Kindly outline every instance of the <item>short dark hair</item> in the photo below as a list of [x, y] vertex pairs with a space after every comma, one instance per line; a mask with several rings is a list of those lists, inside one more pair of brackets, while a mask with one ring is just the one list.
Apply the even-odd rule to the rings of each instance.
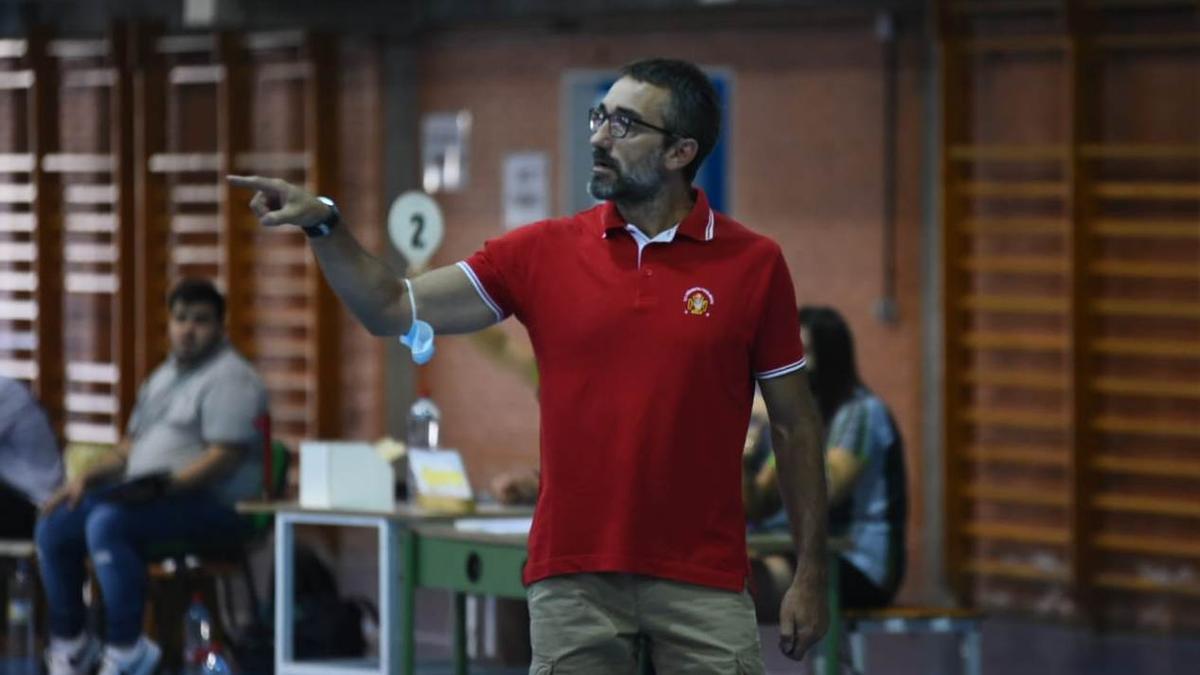
[[185, 304], [206, 303], [213, 307], [218, 321], [223, 321], [225, 310], [225, 299], [210, 280], [198, 278], [184, 278], [174, 286], [167, 297], [167, 306], [170, 310], [178, 301]]
[[[697, 155], [689, 165], [684, 168], [684, 175], [689, 183], [693, 181], [701, 165], [716, 144], [721, 129], [721, 111], [719, 97], [710, 79], [694, 64], [681, 60], [661, 58], [651, 58], [631, 62], [620, 69], [620, 76], [668, 89], [671, 95], [668, 107], [664, 114], [664, 126], [679, 136], [694, 139], [698, 145]], [[667, 138], [666, 144], [674, 140]]]
[[804, 306], [799, 309], [799, 322], [809, 333], [811, 343], [804, 346], [813, 357], [814, 365], [810, 370], [810, 384], [824, 421], [829, 424], [839, 407], [853, 396], [857, 388], [863, 386], [857, 366], [852, 332], [841, 314], [831, 307], [819, 306]]

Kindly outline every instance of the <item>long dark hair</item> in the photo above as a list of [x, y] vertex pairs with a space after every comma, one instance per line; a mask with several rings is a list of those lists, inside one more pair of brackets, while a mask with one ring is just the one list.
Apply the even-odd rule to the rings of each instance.
[[833, 308], [821, 306], [804, 306], [799, 309], [799, 323], [809, 334], [809, 343], [804, 346], [812, 361], [808, 368], [810, 384], [824, 422], [828, 425], [839, 407], [854, 395], [855, 389], [863, 385], [857, 369], [852, 333], [842, 316]]

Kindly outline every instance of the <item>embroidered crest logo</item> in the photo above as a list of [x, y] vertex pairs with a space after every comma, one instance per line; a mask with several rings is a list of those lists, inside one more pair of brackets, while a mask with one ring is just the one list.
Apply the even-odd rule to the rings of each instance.
[[709, 311], [711, 307], [715, 302], [712, 293], [707, 289], [700, 287], [694, 287], [687, 290], [684, 295], [685, 313], [695, 316], [709, 316]]

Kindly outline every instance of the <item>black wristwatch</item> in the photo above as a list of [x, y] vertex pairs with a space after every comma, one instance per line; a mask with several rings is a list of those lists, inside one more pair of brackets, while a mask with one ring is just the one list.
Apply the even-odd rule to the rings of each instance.
[[309, 238], [321, 238], [329, 235], [332, 231], [340, 222], [340, 211], [333, 200], [324, 196], [318, 196], [317, 199], [330, 208], [329, 216], [324, 220], [313, 225], [307, 226], [302, 228]]

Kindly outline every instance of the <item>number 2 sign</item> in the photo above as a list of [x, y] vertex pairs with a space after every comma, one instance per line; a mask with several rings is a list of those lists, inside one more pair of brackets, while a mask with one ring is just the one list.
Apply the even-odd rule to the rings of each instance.
[[394, 246], [404, 255], [413, 271], [423, 269], [426, 264], [442, 243], [444, 234], [444, 224], [440, 209], [435, 201], [423, 192], [413, 190], [401, 194], [393, 203], [389, 211], [388, 224], [389, 235]]

